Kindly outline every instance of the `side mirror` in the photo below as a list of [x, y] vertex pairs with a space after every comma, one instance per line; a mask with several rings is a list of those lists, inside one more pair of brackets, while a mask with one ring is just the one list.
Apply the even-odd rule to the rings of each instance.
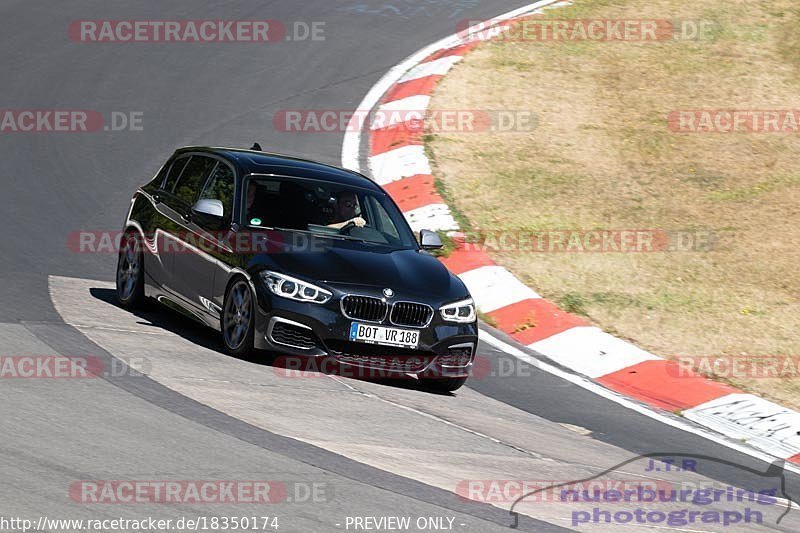
[[196, 202], [192, 208], [193, 213], [221, 219], [224, 215], [224, 208], [222, 203], [220, 200], [212, 199], [201, 199]]
[[422, 249], [426, 250], [439, 249], [443, 247], [443, 244], [439, 235], [439, 234], [433, 231], [422, 229], [424, 230], [420, 230], [420, 244]]

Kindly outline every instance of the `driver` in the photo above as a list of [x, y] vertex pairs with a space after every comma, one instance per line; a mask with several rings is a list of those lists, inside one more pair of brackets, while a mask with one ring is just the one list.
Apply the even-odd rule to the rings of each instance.
[[246, 212], [248, 216], [252, 214], [253, 210], [253, 206], [255, 202], [257, 190], [255, 182], [250, 181], [247, 191], [247, 195], [246, 199], [247, 201], [246, 208]]
[[247, 222], [252, 225], [261, 225], [262, 222], [260, 218], [261, 214], [257, 204], [257, 197], [258, 187], [254, 180], [250, 180], [248, 186], [247, 190], [245, 214]]
[[358, 213], [359, 209], [357, 197], [354, 191], [342, 191], [337, 196], [335, 212], [333, 220], [336, 221], [328, 225], [328, 227], [340, 229], [352, 222], [357, 227], [364, 227], [367, 223]]

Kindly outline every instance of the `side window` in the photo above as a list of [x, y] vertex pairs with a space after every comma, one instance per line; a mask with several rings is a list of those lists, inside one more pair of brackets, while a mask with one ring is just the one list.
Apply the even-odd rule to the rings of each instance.
[[163, 190], [171, 192], [181, 173], [189, 160], [189, 156], [176, 159], [170, 166], [168, 164], [166, 180], [164, 183]]
[[390, 217], [383, 207], [374, 197], [370, 197], [370, 202], [372, 206], [373, 210], [376, 215], [378, 229], [385, 234], [396, 239], [399, 239], [399, 233]]
[[216, 164], [216, 160], [207, 157], [199, 156], [192, 156], [189, 162], [186, 166], [175, 187], [174, 192], [178, 199], [188, 206], [193, 205], [198, 197], [201, 189], [211, 171]]
[[208, 180], [205, 187], [200, 195], [199, 199], [216, 199], [222, 202], [224, 210], [224, 218], [231, 221], [234, 192], [234, 173], [228, 165], [223, 163], [219, 163]]
[[149, 189], [161, 189], [163, 184], [170, 169], [172, 164], [172, 157], [164, 163], [157, 174], [146, 186]]

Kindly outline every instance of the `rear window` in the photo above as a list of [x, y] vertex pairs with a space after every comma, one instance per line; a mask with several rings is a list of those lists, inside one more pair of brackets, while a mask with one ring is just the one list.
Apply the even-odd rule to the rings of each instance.
[[163, 186], [163, 189], [171, 192], [174, 188], [175, 184], [189, 159], [189, 157], [182, 157], [177, 159], [170, 165], [168, 165], [166, 179]]
[[218, 162], [211, 158], [200, 156], [192, 156], [182, 173], [175, 187], [174, 194], [183, 202], [188, 205], [193, 205], [200, 193], [200, 190], [214, 167]]
[[214, 199], [222, 202], [224, 210], [224, 218], [229, 221], [232, 215], [235, 181], [234, 172], [227, 164], [219, 163], [212, 174], [199, 198], [202, 199]]

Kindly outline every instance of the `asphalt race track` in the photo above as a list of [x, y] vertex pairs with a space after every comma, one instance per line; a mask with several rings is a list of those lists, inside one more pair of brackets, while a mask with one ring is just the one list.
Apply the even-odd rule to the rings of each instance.
[[[0, 40], [4, 61], [1, 109], [89, 109], [103, 112], [142, 113], [143, 131], [0, 134], [4, 237], [0, 242], [0, 356], [90, 355], [123, 371], [100, 380], [0, 379], [0, 517], [40, 518], [190, 517], [270, 515], [278, 518], [281, 531], [345, 531], [348, 517], [451, 517], [455, 531], [509, 531], [511, 500], [492, 505], [466, 501], [455, 494], [460, 480], [574, 480], [595, 476], [638, 455], [659, 452], [675, 457], [700, 455], [721, 460], [701, 462], [697, 472], [637, 472], [631, 464], [613, 475], [620, 479], [649, 477], [719, 486], [761, 487], [767, 463], [624, 408], [560, 378], [523, 364], [485, 343], [479, 352], [492, 370], [451, 396], [422, 393], [408, 382], [376, 383], [331, 376], [294, 376], [261, 361], [226, 357], [215, 334], [163, 309], [132, 315], [115, 305], [112, 286], [116, 256], [112, 253], [76, 253], [67, 244], [76, 231], [119, 231], [133, 190], [150, 178], [175, 147], [186, 145], [249, 146], [256, 140], [266, 149], [339, 164], [343, 133], [286, 133], [273, 128], [273, 112], [289, 109], [351, 110], [389, 68], [425, 45], [455, 32], [457, 21], [486, 19], [528, 2], [473, 0], [367, 2], [362, 0], [335, 1], [143, 2], [5, 0], [0, 7]], [[271, 43], [82, 43], [69, 40], [69, 22], [85, 19], [226, 20], [243, 19], [324, 22], [325, 41], [286, 41]], [[252, 504], [87, 504], [76, 500], [69, 488], [82, 480], [211, 480], [279, 480], [290, 487], [288, 500], [255, 510]], [[563, 503], [543, 502], [521, 508], [520, 531], [553, 531], [572, 528]], [[800, 531], [800, 512], [795, 508], [776, 526], [784, 507], [765, 509], [763, 527], [781, 531]], [[800, 479], [786, 471], [786, 492], [800, 500]], [[295, 491], [318, 486], [320, 497], [311, 500]], [[601, 531], [620, 527], [599, 523], [579, 529]], [[754, 525], [730, 525], [723, 530], [750, 531]], [[702, 530], [722, 530], [718, 523]]]

